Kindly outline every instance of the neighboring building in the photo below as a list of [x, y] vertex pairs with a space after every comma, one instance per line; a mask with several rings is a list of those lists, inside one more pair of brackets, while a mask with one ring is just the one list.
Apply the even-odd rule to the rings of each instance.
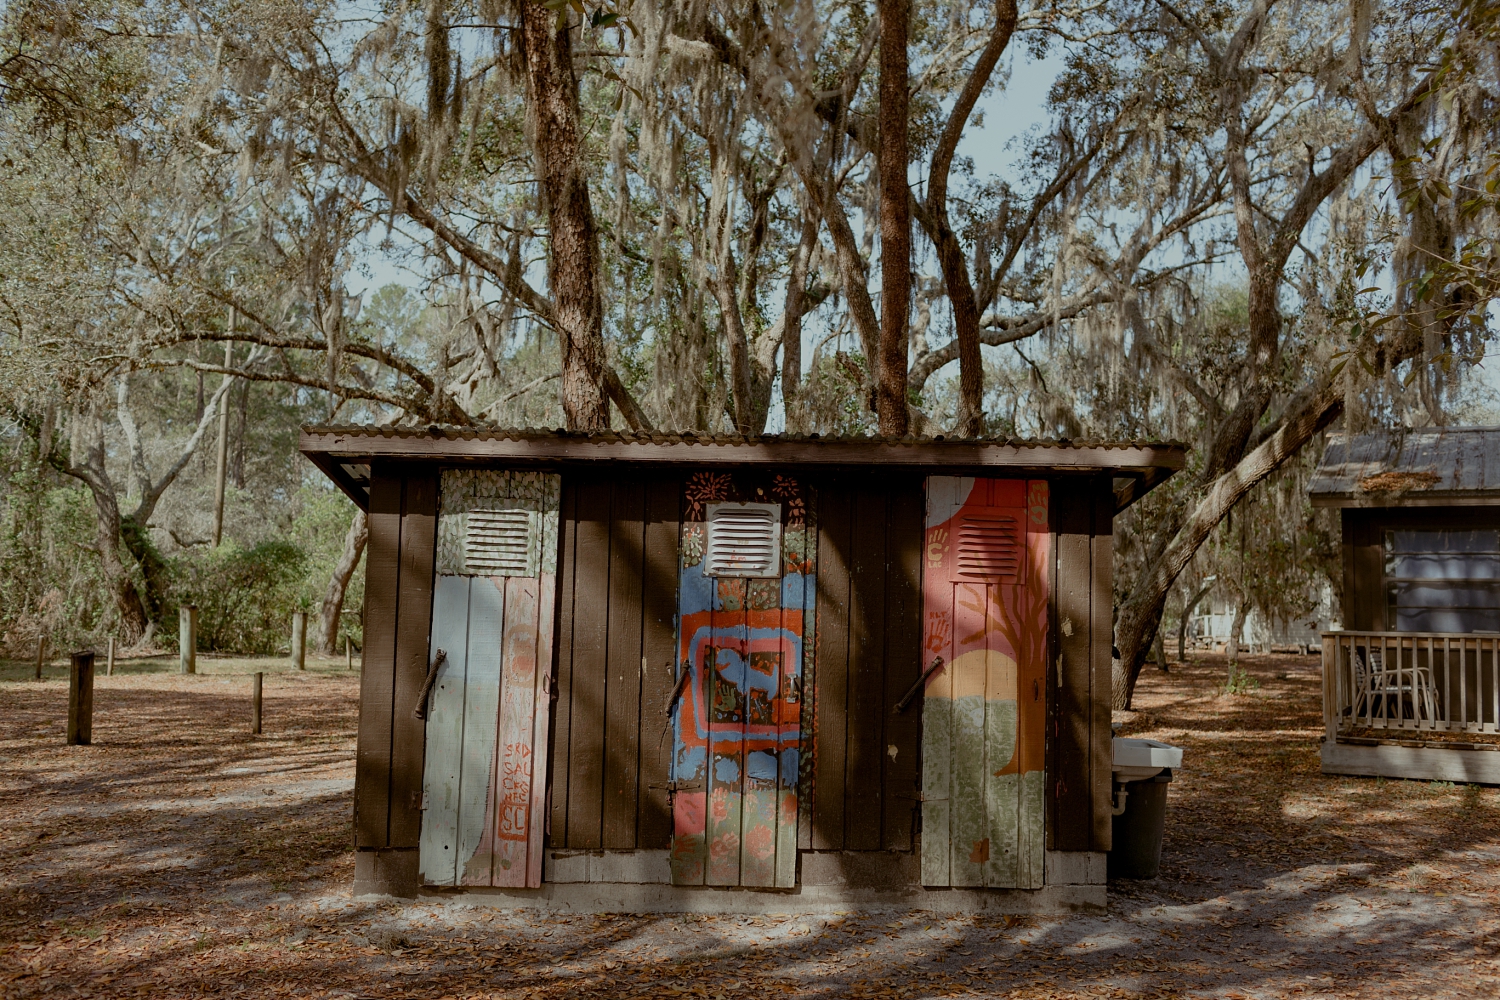
[[1313, 505], [1342, 508], [1345, 631], [1324, 636], [1325, 732], [1324, 772], [1500, 783], [1500, 672], [1500, 436], [1500, 428], [1434, 428], [1353, 437], [1333, 436], [1310, 486]]
[[1111, 825], [1110, 669], [1112, 517], [1183, 465], [1183, 448], [1163, 444], [597, 435], [433, 427], [316, 427], [303, 432], [301, 450], [369, 513], [364, 664], [355, 792], [356, 892], [473, 892], [525, 904], [587, 910], [785, 911], [889, 902], [946, 910], [1052, 911], [1103, 906]]
[[[1340, 628], [1331, 588], [1325, 585], [1315, 606], [1307, 615], [1287, 621], [1270, 621], [1256, 608], [1247, 614], [1242, 637], [1242, 648], [1252, 651], [1303, 649], [1313, 652], [1319, 648], [1322, 632]], [[1203, 599], [1190, 620], [1188, 635], [1201, 645], [1214, 646], [1228, 645], [1236, 608], [1231, 601]]]

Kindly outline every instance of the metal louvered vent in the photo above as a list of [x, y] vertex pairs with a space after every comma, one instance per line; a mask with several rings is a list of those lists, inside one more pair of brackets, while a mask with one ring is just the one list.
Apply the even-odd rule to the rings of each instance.
[[708, 505], [707, 540], [705, 559], [705, 574], [709, 576], [762, 578], [779, 576], [780, 522], [780, 504], [721, 503]]
[[536, 547], [533, 543], [535, 517], [534, 512], [523, 509], [473, 510], [468, 512], [464, 555], [466, 567], [470, 573], [482, 575], [527, 577], [536, 575], [535, 556]]
[[958, 540], [958, 571], [961, 575], [989, 580], [1018, 581], [1022, 571], [1024, 551], [1024, 529], [1019, 517], [996, 513], [976, 513], [963, 516], [960, 524]]

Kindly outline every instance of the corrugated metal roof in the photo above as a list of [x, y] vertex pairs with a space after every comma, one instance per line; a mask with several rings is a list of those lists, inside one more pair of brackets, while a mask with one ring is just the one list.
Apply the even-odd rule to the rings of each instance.
[[362, 506], [366, 499], [372, 461], [385, 460], [488, 464], [543, 464], [553, 466], [599, 466], [609, 464], [739, 467], [946, 470], [954, 474], [1114, 473], [1117, 510], [1125, 508], [1184, 465], [1186, 447], [1176, 442], [1035, 440], [852, 436], [836, 437], [773, 435], [750, 437], [690, 433], [593, 433], [430, 424], [401, 426], [332, 426], [303, 428], [299, 449]]
[[764, 435], [750, 436], [686, 432], [633, 432], [628, 430], [601, 432], [571, 432], [563, 429], [521, 428], [444, 424], [384, 425], [321, 425], [303, 427], [304, 435], [336, 435], [348, 438], [390, 438], [536, 442], [555, 441], [603, 443], [752, 445], [786, 443], [850, 444], [919, 446], [932, 444], [997, 445], [1022, 448], [1129, 449], [1185, 449], [1185, 445], [1175, 441], [1080, 439], [948, 438], [943, 435], [892, 437], [869, 435], [825, 436], [817, 435]]
[[1386, 507], [1500, 503], [1500, 427], [1441, 427], [1391, 431], [1353, 436], [1333, 434], [1309, 488], [1313, 505], [1335, 507]]

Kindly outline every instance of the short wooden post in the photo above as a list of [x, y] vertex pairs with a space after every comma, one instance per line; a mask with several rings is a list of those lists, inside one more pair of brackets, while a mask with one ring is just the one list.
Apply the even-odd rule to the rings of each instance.
[[305, 650], [307, 613], [299, 611], [293, 613], [291, 649], [291, 657], [296, 670], [305, 670]]
[[349, 671], [353, 671], [352, 644], [352, 637], [346, 633], [346, 666]]
[[87, 745], [91, 744], [93, 678], [95, 653], [91, 650], [71, 653], [69, 684], [69, 704], [66, 737], [67, 745]]
[[252, 734], [258, 734], [262, 733], [262, 706], [263, 672], [255, 672], [253, 678], [252, 701]]
[[107, 650], [107, 665], [106, 676], [112, 676], [115, 660], [115, 638], [109, 636]]
[[37, 648], [35, 667], [35, 679], [39, 681], [43, 679], [43, 664], [45, 648], [45, 636], [38, 635]]
[[182, 605], [179, 614], [179, 644], [180, 674], [196, 674], [196, 631], [197, 607], [193, 605]]

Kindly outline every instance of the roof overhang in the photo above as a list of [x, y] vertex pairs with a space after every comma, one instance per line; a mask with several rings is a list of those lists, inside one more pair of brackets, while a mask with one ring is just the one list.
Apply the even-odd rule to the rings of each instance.
[[368, 504], [371, 463], [387, 461], [550, 467], [596, 467], [604, 465], [661, 466], [765, 467], [837, 470], [900, 468], [936, 474], [970, 474], [1063, 475], [1112, 473], [1117, 514], [1184, 465], [1186, 448], [1178, 443], [979, 440], [902, 438], [736, 437], [683, 434], [638, 435], [496, 430], [433, 424], [422, 427], [307, 427], [301, 433], [300, 450], [363, 509]]

